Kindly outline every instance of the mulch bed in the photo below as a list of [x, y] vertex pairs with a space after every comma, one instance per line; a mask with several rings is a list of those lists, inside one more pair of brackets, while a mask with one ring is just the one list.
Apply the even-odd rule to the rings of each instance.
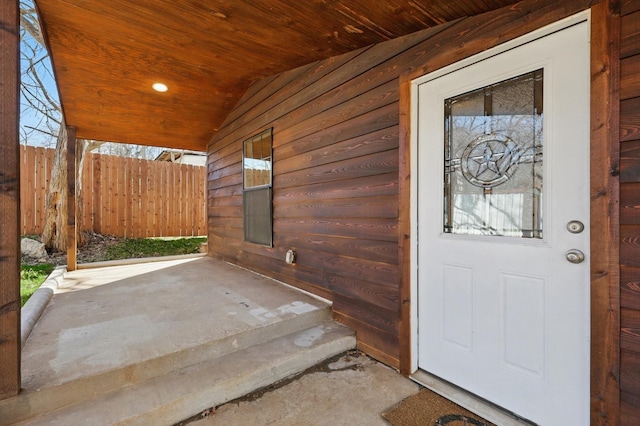
[[[77, 259], [77, 263], [86, 263], [97, 262], [105, 260], [105, 255], [108, 248], [122, 241], [122, 238], [107, 235], [103, 235], [92, 232], [82, 232], [82, 245], [78, 248]], [[49, 260], [45, 263], [50, 263], [56, 266], [67, 264], [66, 252], [55, 252], [49, 254]], [[26, 256], [22, 256], [21, 261], [24, 264], [36, 264], [44, 262], [37, 259], [32, 259]]]

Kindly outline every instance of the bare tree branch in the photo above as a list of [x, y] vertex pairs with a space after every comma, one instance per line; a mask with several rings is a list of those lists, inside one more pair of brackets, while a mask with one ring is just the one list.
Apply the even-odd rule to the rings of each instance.
[[23, 128], [30, 129], [34, 131], [43, 133], [54, 138], [58, 136], [57, 135], [56, 133], [48, 132], [36, 127], [27, 126], [23, 126]]
[[57, 112], [61, 112], [61, 109], [59, 104], [52, 98], [41, 79], [38, 73], [33, 73], [32, 77], [33, 77], [41, 91], [42, 94], [46, 99], [53, 109]]
[[35, 8], [28, 6], [26, 2], [20, 1], [20, 23], [23, 29], [29, 33], [34, 40], [40, 45], [44, 47], [45, 43], [43, 35], [37, 17]]
[[[62, 113], [60, 104], [55, 93], [49, 92], [52, 85], [53, 77], [48, 61], [49, 57], [33, 0], [20, 0], [20, 7], [22, 76], [21, 81], [21, 99], [24, 121], [23, 125], [28, 125], [29, 129], [21, 133], [23, 143], [28, 143], [31, 136], [36, 129], [38, 134], [49, 136], [53, 138], [48, 142], [53, 143], [59, 130], [62, 119]], [[42, 139], [35, 139], [41, 143]]]

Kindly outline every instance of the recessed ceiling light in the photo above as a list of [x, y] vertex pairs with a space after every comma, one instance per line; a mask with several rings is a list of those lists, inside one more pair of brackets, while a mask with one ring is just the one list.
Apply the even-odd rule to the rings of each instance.
[[153, 89], [158, 92], [164, 92], [168, 91], [168, 86], [162, 83], [154, 83], [152, 86]]

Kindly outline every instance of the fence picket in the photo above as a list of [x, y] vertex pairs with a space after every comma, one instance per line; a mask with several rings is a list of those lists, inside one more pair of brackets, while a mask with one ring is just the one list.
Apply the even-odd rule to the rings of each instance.
[[[44, 219], [45, 211], [44, 204], [46, 200], [46, 196], [48, 189], [48, 174], [42, 172], [41, 166], [48, 164], [46, 154], [41, 151], [36, 151], [33, 147], [29, 147], [32, 148], [27, 151], [27, 155], [33, 155], [32, 160], [27, 162], [28, 183], [26, 184], [36, 188], [33, 194], [28, 195], [31, 206], [31, 214], [27, 218], [28, 224], [33, 227], [33, 233], [38, 234], [42, 233], [44, 226]], [[51, 156], [51, 161], [54, 159]]]
[[102, 182], [101, 177], [102, 159], [100, 155], [92, 154], [89, 160], [92, 170], [92, 184], [91, 188], [93, 200], [91, 212], [90, 211], [91, 219], [91, 225], [89, 229], [95, 230], [101, 228], [101, 218], [99, 213], [103, 208], [101, 200], [101, 190]]
[[[118, 157], [108, 155], [88, 153], [82, 170], [83, 196], [84, 201], [82, 217], [77, 219], [82, 230], [123, 237], [172, 236], [194, 236], [206, 234], [206, 224], [205, 167]], [[45, 205], [54, 154], [54, 149], [24, 146], [20, 148], [21, 162], [21, 231], [22, 235], [41, 234], [44, 221]]]

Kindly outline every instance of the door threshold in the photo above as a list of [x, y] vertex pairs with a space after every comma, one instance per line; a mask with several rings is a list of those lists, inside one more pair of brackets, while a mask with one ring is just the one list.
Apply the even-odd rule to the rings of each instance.
[[516, 415], [494, 404], [440, 378], [422, 370], [418, 370], [409, 377], [409, 378], [434, 392], [489, 421], [500, 426], [531, 426], [536, 424], [525, 419], [520, 418]]

